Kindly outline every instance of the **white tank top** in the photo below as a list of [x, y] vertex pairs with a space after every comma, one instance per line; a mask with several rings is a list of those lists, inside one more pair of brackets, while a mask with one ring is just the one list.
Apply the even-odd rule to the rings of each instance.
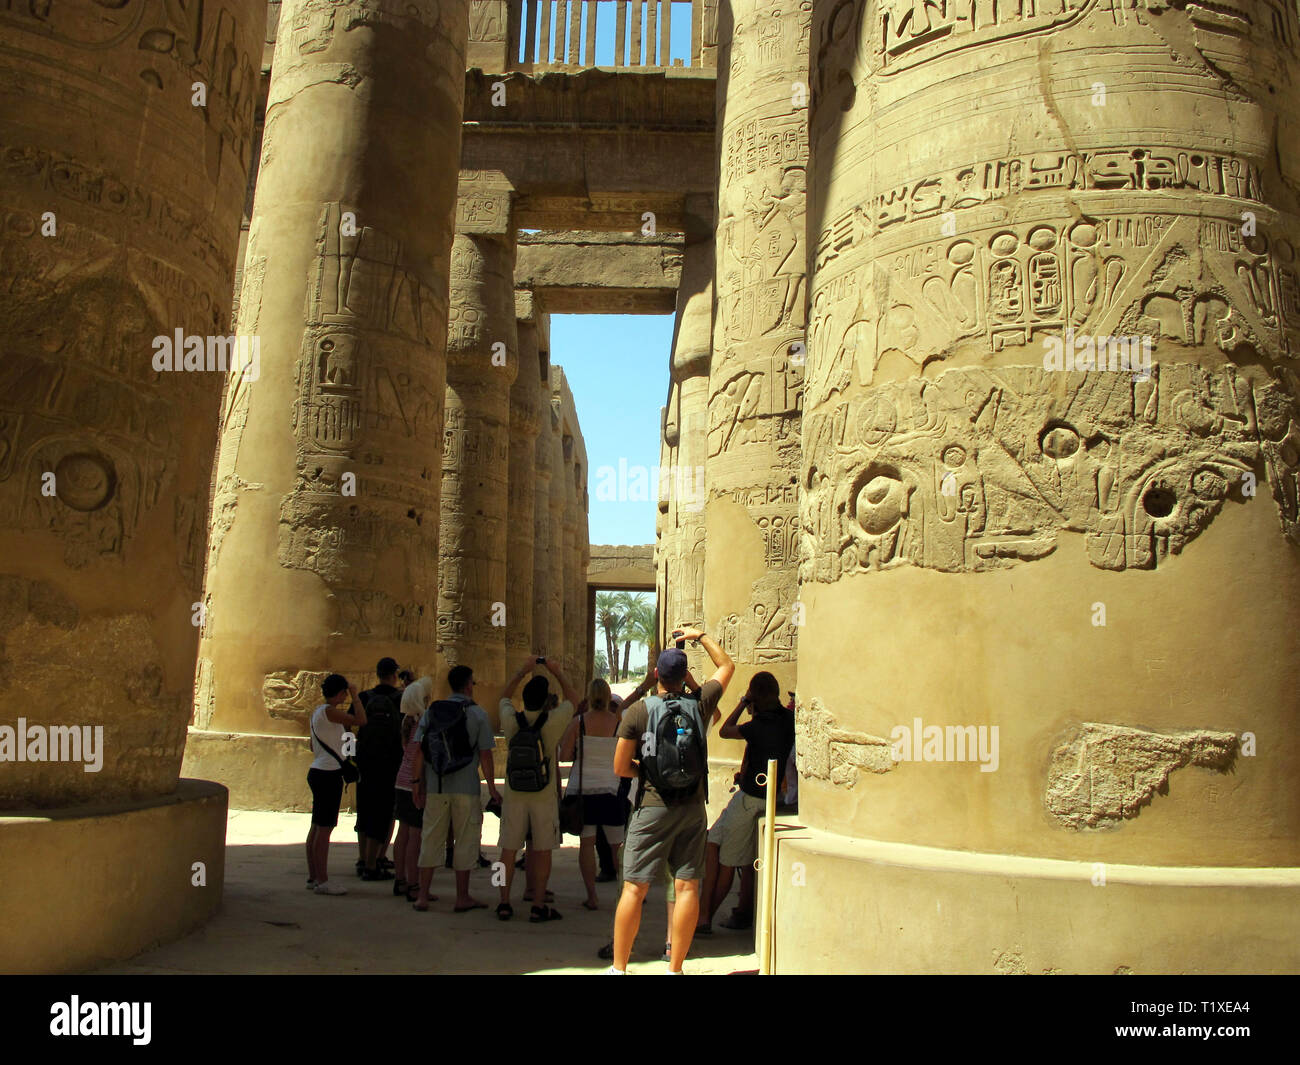
[[[583, 752], [581, 768], [581, 795], [617, 794], [619, 779], [613, 771], [613, 761], [617, 738], [593, 736], [589, 734], [581, 737]], [[565, 795], [578, 795], [579, 766], [575, 764], [569, 774]]]
[[310, 768], [337, 771], [341, 769], [339, 762], [318, 742], [317, 737], [332, 748], [334, 752], [343, 757], [343, 735], [345, 730], [343, 725], [329, 720], [326, 715], [328, 704], [320, 704], [311, 715], [311, 726], [314, 734], [311, 738], [312, 750], [314, 757]]

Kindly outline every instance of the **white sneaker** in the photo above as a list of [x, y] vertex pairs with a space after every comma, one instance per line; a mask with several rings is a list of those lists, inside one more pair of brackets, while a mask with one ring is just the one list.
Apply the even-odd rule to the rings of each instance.
[[611, 965], [605, 972], [605, 975], [627, 975], [626, 970], [619, 970], [615, 967]]
[[316, 883], [314, 890], [316, 894], [339, 896], [347, 894], [347, 890], [342, 887], [328, 881]]

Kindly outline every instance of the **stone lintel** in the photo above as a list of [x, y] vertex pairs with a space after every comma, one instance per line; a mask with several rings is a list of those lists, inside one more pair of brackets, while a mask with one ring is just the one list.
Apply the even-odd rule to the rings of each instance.
[[653, 557], [654, 545], [593, 545], [590, 549], [590, 558], [587, 571], [587, 586], [605, 589], [654, 591], [656, 586], [656, 574]]
[[674, 311], [682, 264], [682, 234], [674, 233], [645, 237], [635, 233], [576, 232], [520, 233], [515, 284], [544, 295], [547, 310], [557, 313], [644, 314], [666, 314]]

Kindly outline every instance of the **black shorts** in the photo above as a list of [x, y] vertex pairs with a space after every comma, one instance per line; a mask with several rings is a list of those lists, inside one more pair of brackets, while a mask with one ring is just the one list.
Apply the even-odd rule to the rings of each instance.
[[387, 842], [393, 819], [396, 769], [391, 772], [384, 770], [363, 770], [357, 784], [356, 797], [357, 814], [356, 831], [370, 838]]
[[406, 826], [422, 829], [423, 825], [423, 811], [414, 807], [411, 791], [398, 788], [395, 792], [394, 816], [397, 821]]
[[318, 768], [310, 768], [306, 778], [313, 796], [311, 823], [316, 826], [333, 828], [337, 825], [343, 790], [343, 775], [341, 770], [326, 770]]

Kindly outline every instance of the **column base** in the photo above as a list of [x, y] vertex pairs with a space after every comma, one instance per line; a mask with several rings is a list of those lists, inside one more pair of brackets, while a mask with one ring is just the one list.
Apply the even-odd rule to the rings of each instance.
[[[311, 812], [311, 795], [306, 779], [312, 760], [310, 738], [265, 734], [215, 732], [189, 728], [182, 769], [184, 775], [218, 781], [229, 790], [229, 804], [232, 809], [286, 812]], [[343, 810], [352, 809], [355, 788], [344, 790]]]
[[774, 973], [1025, 974], [1201, 974], [1294, 973], [1300, 970], [1300, 868], [1180, 867], [1121, 865], [983, 854], [849, 838], [784, 822], [778, 823]]
[[181, 779], [173, 794], [148, 799], [53, 809], [6, 811], [0, 816], [0, 896], [4, 901], [5, 934], [0, 937], [0, 972], [46, 974], [84, 971], [109, 962], [127, 959], [146, 949], [177, 938], [204, 924], [219, 907], [223, 890], [227, 800], [227, 789], [208, 780]]

